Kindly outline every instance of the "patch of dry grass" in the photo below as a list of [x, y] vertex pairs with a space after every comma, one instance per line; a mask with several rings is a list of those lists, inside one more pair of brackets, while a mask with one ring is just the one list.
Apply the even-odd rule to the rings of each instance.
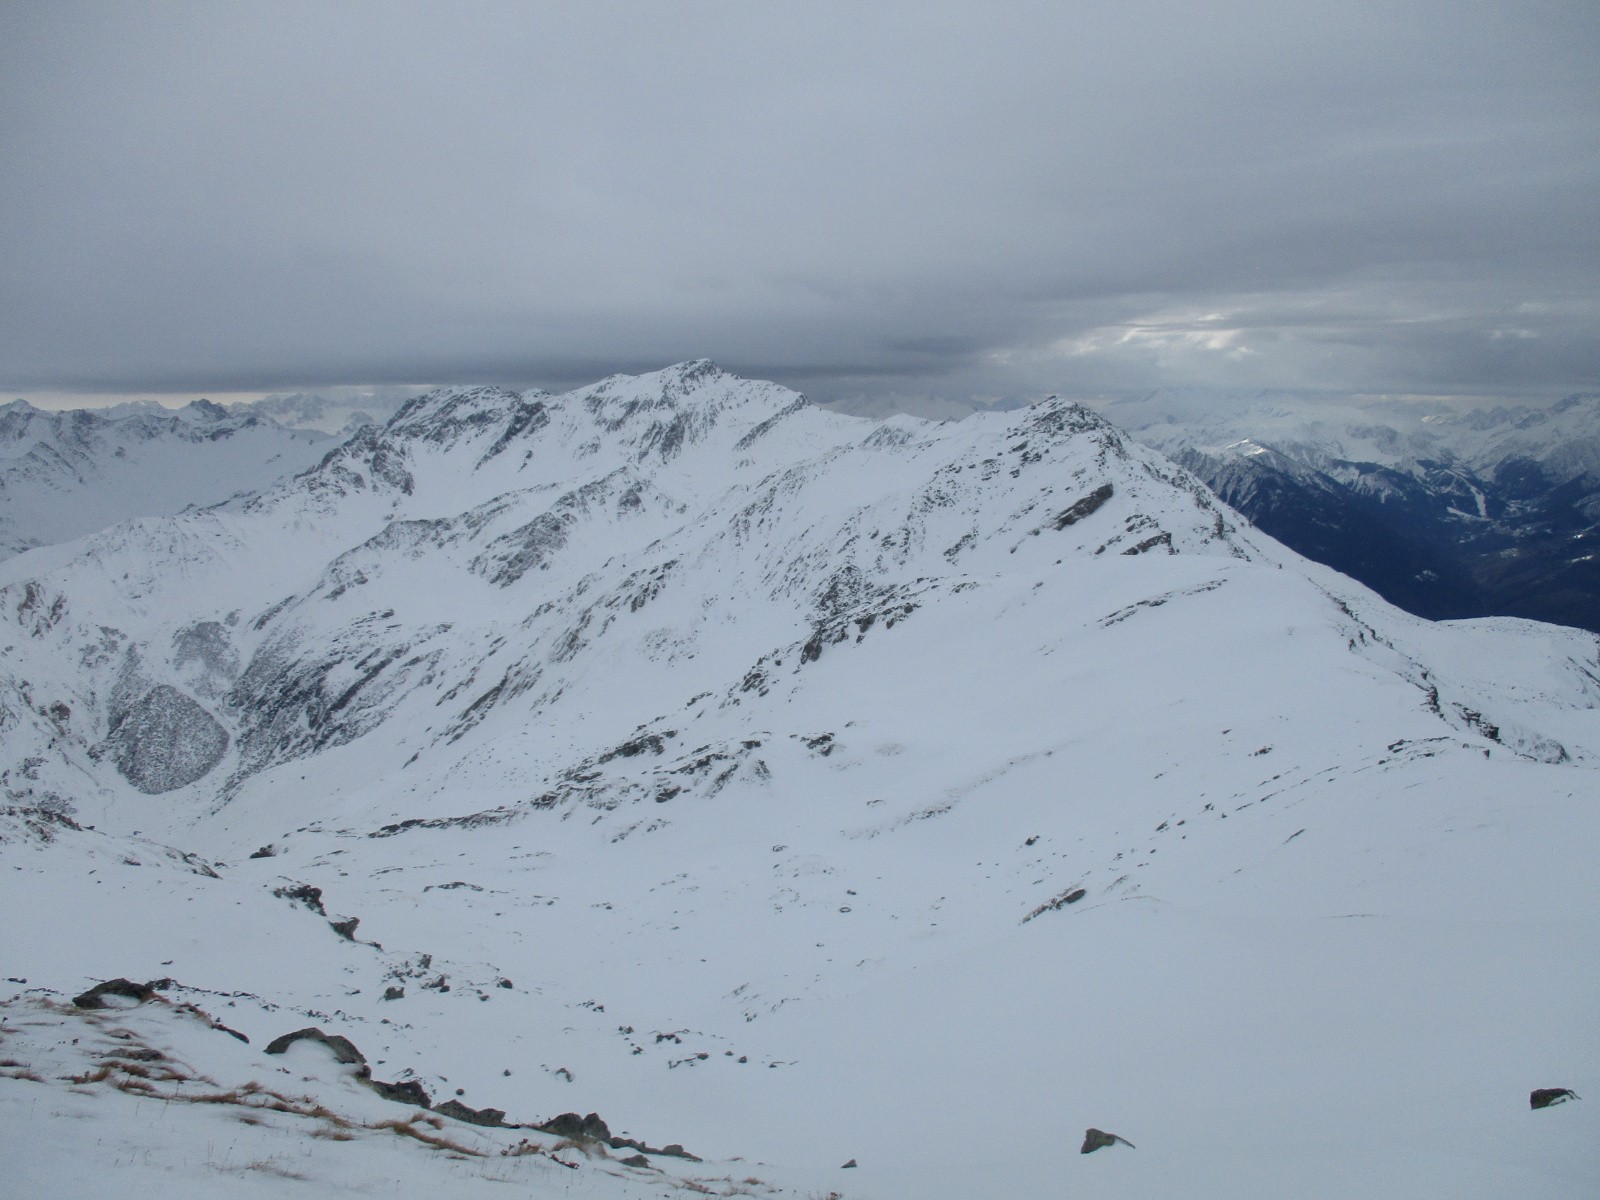
[[375, 1130], [390, 1130], [400, 1135], [412, 1138], [434, 1148], [471, 1157], [488, 1157], [484, 1152], [464, 1145], [447, 1138], [428, 1133], [418, 1129], [412, 1119], [390, 1119], [365, 1126]]

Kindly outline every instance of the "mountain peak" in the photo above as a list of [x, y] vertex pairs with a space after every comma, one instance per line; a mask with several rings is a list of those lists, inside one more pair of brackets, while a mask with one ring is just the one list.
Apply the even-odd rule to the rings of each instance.
[[384, 426], [385, 433], [408, 438], [419, 438], [438, 443], [451, 441], [472, 430], [479, 430], [500, 422], [516, 412], [524, 398], [517, 393], [497, 386], [448, 386], [439, 388], [406, 402]]
[[231, 414], [222, 406], [206, 398], [200, 398], [182, 407], [177, 412], [184, 416], [214, 422], [229, 420]]
[[683, 446], [703, 439], [715, 426], [733, 430], [743, 439], [809, 404], [801, 395], [774, 383], [746, 379], [724, 371], [709, 359], [697, 359], [636, 376], [615, 375], [557, 401], [577, 403], [607, 434], [620, 435], [639, 459], [658, 452], [663, 459], [673, 457]]

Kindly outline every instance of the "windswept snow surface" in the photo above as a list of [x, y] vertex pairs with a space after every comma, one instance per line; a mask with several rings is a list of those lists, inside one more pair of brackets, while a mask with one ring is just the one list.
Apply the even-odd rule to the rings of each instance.
[[[1531, 1088], [1600, 1092], [1596, 870], [1600, 665], [1592, 634], [1509, 619], [1437, 625], [1413, 617], [1246, 529], [1193, 478], [1080, 407], [1057, 402], [945, 424], [843, 417], [700, 362], [556, 396], [458, 388], [425, 396], [272, 491], [204, 511], [132, 524], [0, 566], [6, 805], [0, 824], [6, 989], [0, 1056], [42, 1079], [0, 1078], [6, 1170], [34, 1195], [78, 1196], [89, 1168], [130, 1165], [129, 1195], [274, 1195], [312, 1183], [329, 1194], [499, 1194], [503, 1177], [535, 1195], [785, 1194], [883, 1200], [1058, 1194], [1115, 1197], [1589, 1197], [1600, 1171], [1595, 1100], [1530, 1112]], [[370, 1129], [372, 1113], [414, 1114], [313, 1063], [284, 1081], [263, 1045], [310, 1023], [354, 1040], [379, 1075], [527, 1123], [591, 1110], [641, 1142], [679, 1142], [708, 1162], [645, 1176], [595, 1152], [576, 1166], [464, 1155]], [[246, 1127], [221, 1107], [139, 1098], [104, 1082], [69, 1086], [92, 1039], [62, 1001], [111, 976], [155, 980], [251, 1039], [247, 1046], [156, 1000], [123, 1014], [136, 1037], [225, 1085], [293, 1083], [362, 1127], [348, 1142], [311, 1136], [304, 1115]], [[177, 775], [122, 774], [120, 747], [165, 738], [138, 761], [187, 764]], [[1090, 1125], [1134, 1142], [1080, 1156]]]

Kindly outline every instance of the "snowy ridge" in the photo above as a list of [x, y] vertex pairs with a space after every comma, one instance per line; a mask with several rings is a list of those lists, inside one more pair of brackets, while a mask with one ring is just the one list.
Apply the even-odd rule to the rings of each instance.
[[[261, 495], [106, 533], [0, 566], [5, 814], [0, 820], [3, 902], [31, 917], [8, 933], [17, 989], [60, 1000], [109, 976], [180, 979], [255, 1046], [310, 1022], [350, 1037], [389, 1078], [532, 1119], [575, 1109], [719, 1159], [747, 1155], [764, 1186], [859, 1198], [1031, 1195], [1068, 1187], [1117, 1196], [1337, 1194], [1500, 1195], [1535, 1182], [1545, 1194], [1580, 1196], [1597, 1168], [1593, 1121], [1579, 1103], [1507, 1138], [1532, 1086], [1591, 1088], [1596, 1067], [1582, 997], [1596, 995], [1593, 777], [1600, 748], [1600, 648], [1592, 634], [1506, 618], [1436, 626], [1248, 530], [1192, 476], [1082, 407], [1057, 401], [953, 423], [847, 418], [699, 361], [558, 396], [469, 387], [431, 393]], [[574, 1174], [596, 1195], [632, 1195], [597, 1159]], [[1062, 1156], [1093, 1125], [1137, 1145]], [[997, 1112], [1016, 1144], [998, 1155], [974, 1131]]]

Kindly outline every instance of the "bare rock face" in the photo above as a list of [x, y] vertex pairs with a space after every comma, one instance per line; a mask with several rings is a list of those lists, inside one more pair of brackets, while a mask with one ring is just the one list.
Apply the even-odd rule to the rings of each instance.
[[452, 1098], [434, 1107], [434, 1111], [444, 1116], [471, 1124], [498, 1128], [505, 1127], [505, 1111], [493, 1108], [474, 1109]]
[[609, 1142], [612, 1135], [605, 1121], [594, 1112], [582, 1117], [575, 1113], [563, 1113], [541, 1125], [536, 1126], [539, 1130], [560, 1137], [595, 1140]]
[[266, 1054], [283, 1054], [295, 1043], [304, 1040], [322, 1044], [332, 1052], [335, 1063], [358, 1066], [363, 1077], [367, 1074], [367, 1059], [350, 1040], [341, 1035], [330, 1035], [315, 1027], [308, 1027], [282, 1036], [269, 1043], [265, 1049]]
[[98, 1009], [112, 1007], [124, 1007], [144, 1003], [156, 997], [156, 982], [142, 984], [121, 977], [99, 983], [73, 999], [73, 1005], [83, 1009]]
[[150, 689], [127, 709], [114, 726], [106, 742], [112, 758], [124, 779], [146, 794], [163, 794], [197, 781], [213, 769], [226, 753], [230, 741], [227, 732], [206, 709], [171, 685], [161, 684]]

